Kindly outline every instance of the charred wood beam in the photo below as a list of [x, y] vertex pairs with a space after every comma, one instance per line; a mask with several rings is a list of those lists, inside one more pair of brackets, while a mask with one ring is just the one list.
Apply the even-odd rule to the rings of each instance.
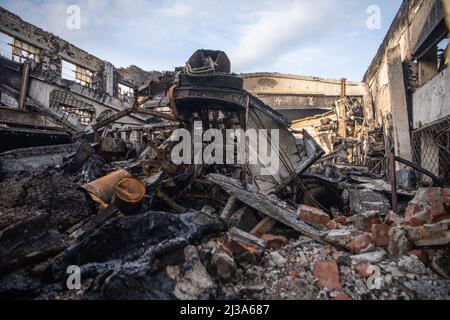
[[237, 244], [244, 249], [260, 256], [263, 254], [267, 246], [265, 241], [237, 228], [231, 228], [227, 235], [229, 240]]
[[177, 204], [175, 200], [164, 193], [162, 191], [158, 190], [157, 193], [158, 198], [159, 198], [165, 202], [166, 204], [177, 212], [180, 213], [184, 213], [188, 211], [187, 209], [178, 204]]
[[313, 239], [321, 242], [322, 241], [319, 230], [311, 226], [300, 220], [298, 220], [294, 209], [284, 202], [279, 200], [274, 197], [259, 193], [255, 190], [249, 190], [248, 187], [243, 187], [239, 180], [216, 174], [210, 174], [208, 177], [209, 181], [213, 182], [224, 189], [229, 194], [235, 197], [241, 202], [270, 217]]

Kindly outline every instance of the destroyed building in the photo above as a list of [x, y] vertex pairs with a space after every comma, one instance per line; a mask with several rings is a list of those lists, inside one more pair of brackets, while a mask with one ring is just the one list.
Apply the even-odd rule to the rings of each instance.
[[[444, 1], [405, 0], [370, 66], [361, 82], [271, 73], [233, 74], [228, 56], [223, 51], [199, 49], [188, 59], [185, 66], [164, 72], [145, 71], [136, 66], [118, 68], [0, 8], [0, 129], [1, 136], [0, 185], [9, 192], [0, 195], [0, 299], [211, 299], [448, 299], [450, 295], [450, 125], [449, 34]], [[194, 137], [188, 144], [195, 158], [195, 137], [197, 128], [228, 134], [228, 130], [251, 130], [262, 132], [270, 150], [279, 150], [279, 168], [273, 173], [262, 160], [254, 163], [174, 163], [170, 160], [177, 141], [173, 136], [180, 129]], [[239, 139], [233, 136], [221, 147], [239, 155]], [[244, 139], [243, 158], [259, 152], [256, 145]], [[69, 283], [71, 272], [79, 272], [81, 283]], [[213, 156], [223, 153], [216, 147]], [[378, 278], [371, 283], [375, 271]]]

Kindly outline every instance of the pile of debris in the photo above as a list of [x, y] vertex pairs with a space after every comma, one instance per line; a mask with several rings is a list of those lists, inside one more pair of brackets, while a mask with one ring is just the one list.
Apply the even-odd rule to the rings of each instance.
[[[142, 108], [141, 104], [162, 94], [160, 102], [166, 100], [171, 113], [165, 112], [160, 123], [149, 125], [138, 144], [120, 139], [108, 125], [127, 113], [111, 115], [92, 125], [92, 129], [68, 149], [71, 153], [59, 159], [40, 157], [40, 161], [48, 166], [26, 166], [39, 153], [22, 151], [24, 159], [10, 154], [2, 155], [2, 188], [9, 191], [0, 195], [0, 298], [61, 299], [431, 299], [450, 299], [450, 229], [450, 188], [427, 188], [416, 191], [397, 189], [399, 214], [392, 211], [390, 203], [391, 186], [360, 167], [314, 164], [325, 153], [306, 131], [300, 140], [293, 137], [288, 120], [242, 89], [242, 81], [230, 73], [230, 63], [224, 52], [198, 50], [171, 82], [149, 82], [139, 90], [131, 112], [152, 113], [155, 117], [164, 112]], [[177, 141], [173, 135], [175, 127], [194, 133], [199, 121], [203, 129], [278, 129], [280, 137], [280, 169], [274, 174], [261, 173], [262, 163], [244, 165], [222, 164], [174, 164], [170, 158]]]

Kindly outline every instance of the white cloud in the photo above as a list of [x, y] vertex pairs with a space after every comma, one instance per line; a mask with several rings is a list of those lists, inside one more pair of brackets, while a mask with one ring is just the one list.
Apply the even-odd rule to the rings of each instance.
[[169, 6], [165, 7], [157, 10], [157, 11], [160, 15], [177, 18], [190, 16], [194, 11], [194, 8], [190, 5], [186, 3], [181, 2], [177, 2]]
[[244, 24], [241, 28], [241, 33], [237, 45], [231, 53], [236, 69], [250, 69], [255, 66], [262, 64], [277, 57], [284, 52], [301, 44], [301, 42], [313, 37], [319, 33], [326, 31], [326, 28], [330, 26], [336, 3], [329, 0], [316, 1], [304, 0], [300, 0], [292, 2], [284, 3], [284, 5], [277, 4], [268, 10], [257, 12], [254, 16], [254, 21]]

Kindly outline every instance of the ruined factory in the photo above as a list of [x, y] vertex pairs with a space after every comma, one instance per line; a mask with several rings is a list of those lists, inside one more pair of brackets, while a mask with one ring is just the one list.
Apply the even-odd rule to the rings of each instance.
[[226, 52], [214, 48], [200, 49], [185, 57], [186, 65], [165, 71], [146, 71], [135, 65], [122, 69], [86, 51], [0, 7], [0, 188], [0, 299], [103, 299], [196, 300], [200, 299], [273, 300], [373, 300], [450, 299], [450, 51], [449, 47], [450, 1], [432, 0], [404, 0], [363, 78], [361, 82], [277, 73], [233, 73], [233, 62]]

